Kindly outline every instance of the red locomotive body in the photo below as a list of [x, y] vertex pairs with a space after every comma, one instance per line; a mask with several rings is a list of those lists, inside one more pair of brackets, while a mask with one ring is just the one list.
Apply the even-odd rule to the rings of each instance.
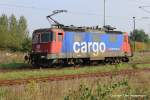
[[77, 28], [72, 28], [65, 27], [61, 28], [55, 28], [41, 29], [35, 30], [33, 34], [32, 49], [32, 53], [30, 54], [31, 62], [34, 65], [47, 66], [51, 66], [55, 64], [71, 64], [69, 63], [76, 64], [81, 64], [90, 63], [94, 61], [98, 62], [103, 61], [106, 63], [118, 63], [122, 61], [124, 62], [128, 62], [129, 61], [128, 57], [132, 56], [132, 53], [129, 42], [128, 34], [123, 32], [111, 31], [103, 31], [99, 29], [93, 29], [93, 30]]

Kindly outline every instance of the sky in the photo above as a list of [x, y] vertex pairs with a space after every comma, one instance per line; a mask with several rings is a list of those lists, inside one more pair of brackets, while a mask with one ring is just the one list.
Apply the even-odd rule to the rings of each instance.
[[[56, 15], [54, 18], [65, 25], [86, 26], [97, 26], [95, 25], [103, 26], [104, 20], [103, 16], [104, 10], [103, 11], [104, 5], [104, 0], [1, 0], [0, 3], [0, 15], [2, 14], [6, 14], [9, 16], [14, 13], [18, 20], [21, 15], [25, 16], [28, 22], [28, 27], [30, 34], [36, 29], [41, 28], [46, 28], [50, 27], [50, 25], [46, 18], [47, 15], [51, 14], [53, 10], [66, 10], [69, 12]], [[150, 13], [148, 13], [139, 8], [139, 6], [150, 6], [150, 0], [106, 0], [106, 25], [110, 25], [116, 27], [118, 31], [119, 30], [127, 32], [129, 32], [133, 30], [133, 16], [136, 17], [136, 28], [139, 29], [144, 29], [146, 33], [150, 33]], [[150, 12], [150, 7], [147, 7], [143, 9], [145, 9]]]

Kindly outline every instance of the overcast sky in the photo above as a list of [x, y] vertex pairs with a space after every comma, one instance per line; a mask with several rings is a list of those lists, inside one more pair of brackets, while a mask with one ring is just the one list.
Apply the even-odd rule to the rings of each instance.
[[[26, 17], [28, 21], [28, 28], [31, 33], [34, 29], [41, 28], [50, 27], [50, 25], [46, 19], [46, 17], [49, 13], [50, 15], [53, 10], [56, 10], [61, 9], [68, 10], [68, 13], [66, 13], [55, 16], [56, 19], [62, 23], [66, 25], [88, 26], [98, 25], [103, 26], [103, 1], [105, 0], [5, 0], [1, 0], [0, 3], [0, 14], [6, 13], [9, 17], [13, 12], [17, 17], [18, 18], [22, 15]], [[115, 26], [118, 30], [129, 32], [134, 29], [133, 28], [133, 21], [132, 17], [135, 16], [136, 18], [136, 28], [140, 29], [144, 29], [145, 31], [150, 33], [150, 19], [146, 19], [142, 17], [150, 17], [150, 13], [147, 13], [140, 9], [139, 10], [139, 6], [150, 6], [150, 0], [106, 0], [106, 24], [109, 25]], [[148, 7], [144, 8], [148, 11], [150, 11], [150, 7]]]

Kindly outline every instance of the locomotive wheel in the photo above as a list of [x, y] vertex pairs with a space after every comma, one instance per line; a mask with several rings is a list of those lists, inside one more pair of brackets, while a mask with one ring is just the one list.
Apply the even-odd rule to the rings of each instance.
[[35, 68], [36, 68], [40, 67], [40, 63], [39, 65], [38, 61], [31, 61], [32, 66]]
[[112, 58], [112, 65], [115, 65], [116, 63], [116, 58]]
[[107, 64], [111, 64], [112, 62], [112, 58], [105, 58], [104, 62]]
[[129, 58], [125, 57], [123, 57], [122, 60], [122, 62], [129, 62]]
[[105, 58], [104, 62], [108, 64], [111, 64], [112, 65], [120, 63], [120, 62], [119, 58]]
[[112, 64], [111, 65], [113, 64], [113, 59], [111, 58], [109, 58], [109, 60], [108, 64]]
[[107, 64], [107, 62], [108, 64], [110, 60], [108, 59], [110, 58], [105, 58], [104, 62]]
[[89, 59], [82, 59], [82, 64], [85, 65], [90, 65], [91, 63]]
[[116, 64], [119, 64], [121, 62], [120, 59], [121, 58], [116, 58]]
[[82, 59], [75, 59], [74, 61], [74, 65], [75, 67], [79, 67], [82, 63], [83, 62]]
[[114, 64], [119, 64], [119, 59], [118, 58], [114, 58], [114, 62], [115, 60]]
[[68, 64], [67, 60], [62, 60], [61, 62], [61, 66], [64, 67], [68, 66]]
[[113, 59], [113, 64], [117, 64], [121, 63], [121, 59], [118, 57], [114, 58]]

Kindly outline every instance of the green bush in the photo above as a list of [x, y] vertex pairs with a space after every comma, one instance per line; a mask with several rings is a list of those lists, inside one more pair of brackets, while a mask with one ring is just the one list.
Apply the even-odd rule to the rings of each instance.
[[97, 88], [95, 90], [86, 86], [87, 85], [80, 85], [79, 89], [74, 91], [69, 91], [69, 94], [63, 98], [65, 99], [63, 100], [102, 100], [110, 96], [111, 96], [111, 94], [115, 89], [123, 86], [128, 87], [128, 81], [126, 80], [123, 80], [119, 81], [115, 83], [106, 84], [102, 84], [98, 83], [97, 86]]
[[31, 44], [31, 40], [28, 36], [29, 34], [27, 28], [27, 21], [25, 17], [23, 16], [20, 17], [19, 20], [17, 20], [15, 15], [12, 14], [8, 19], [7, 15], [3, 14], [0, 17], [0, 49], [6, 50], [17, 51], [21, 51], [25, 52], [30, 51], [28, 50], [32, 47], [30, 46]]

